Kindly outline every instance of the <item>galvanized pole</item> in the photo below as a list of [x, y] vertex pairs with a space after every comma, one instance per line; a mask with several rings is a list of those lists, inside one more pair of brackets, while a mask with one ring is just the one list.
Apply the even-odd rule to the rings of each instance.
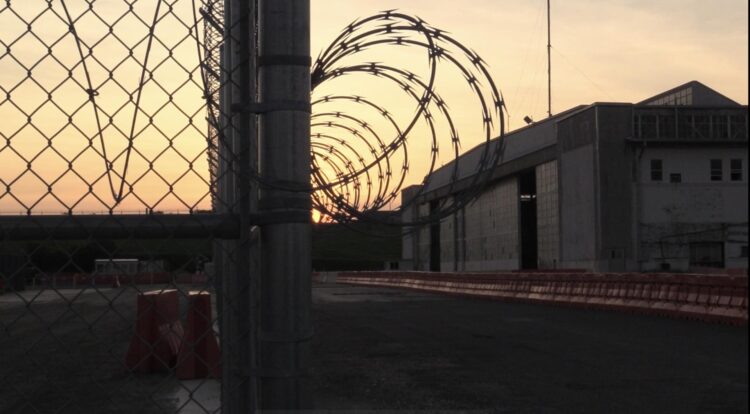
[[547, 41], [548, 39], [547, 48], [547, 61], [548, 77], [548, 117], [552, 117], [552, 80], [551, 57], [551, 0], [547, 0]]
[[253, 178], [258, 167], [257, 157], [258, 139], [256, 118], [248, 110], [256, 101], [256, 20], [255, 0], [226, 0], [225, 5], [225, 38], [223, 58], [226, 70], [223, 86], [222, 112], [226, 120], [224, 153], [219, 157], [226, 168], [221, 178], [225, 191], [221, 194], [227, 209], [239, 216], [239, 240], [224, 241], [222, 268], [223, 293], [221, 326], [222, 368], [222, 411], [228, 413], [255, 413], [258, 406], [257, 379], [258, 277], [259, 273], [258, 252], [259, 248], [253, 238], [251, 218], [258, 211], [258, 187]]
[[259, 13], [260, 50], [258, 59], [260, 99], [261, 172], [263, 180], [260, 202], [261, 212], [276, 218], [276, 223], [263, 226], [261, 230], [262, 268], [261, 276], [260, 395], [261, 409], [274, 410], [308, 409], [313, 405], [308, 376], [309, 342], [311, 335], [311, 274], [310, 117], [310, 0], [260, 0]]

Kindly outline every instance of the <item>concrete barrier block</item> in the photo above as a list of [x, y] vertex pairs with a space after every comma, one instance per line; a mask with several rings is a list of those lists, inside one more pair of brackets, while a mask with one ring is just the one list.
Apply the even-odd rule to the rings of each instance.
[[179, 320], [179, 309], [178, 294], [176, 290], [158, 290], [142, 293], [137, 296], [137, 302], [135, 330], [125, 357], [125, 366], [133, 372], [148, 373], [168, 371], [175, 366], [177, 354], [179, 349], [183, 334], [182, 324]]
[[210, 293], [203, 291], [190, 291], [188, 297], [188, 307], [185, 333], [177, 356], [176, 371], [177, 378], [183, 380], [202, 378], [221, 378], [221, 362], [220, 351], [213, 324]]

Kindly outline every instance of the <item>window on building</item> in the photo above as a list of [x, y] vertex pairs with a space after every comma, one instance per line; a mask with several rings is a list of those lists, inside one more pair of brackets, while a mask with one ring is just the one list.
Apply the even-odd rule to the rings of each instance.
[[692, 105], [693, 101], [692, 90], [692, 88], [687, 88], [684, 92], [683, 96], [681, 98], [681, 104], [686, 105]]
[[640, 134], [641, 138], [646, 139], [652, 139], [657, 138], [657, 119], [656, 115], [646, 114], [642, 114], [640, 121]]
[[654, 100], [648, 103], [650, 105], [692, 105], [692, 88], [686, 88], [672, 93], [662, 97]]
[[743, 159], [732, 159], [730, 162], [730, 177], [731, 181], [743, 181]]
[[692, 139], [696, 137], [696, 131], [694, 125], [694, 115], [687, 113], [680, 113], [678, 116], [678, 138], [685, 139]]
[[676, 138], [676, 125], [675, 116], [670, 114], [660, 114], [658, 117], [658, 132], [659, 138], [664, 139], [672, 139]]
[[702, 267], [723, 268], [724, 266], [724, 244], [720, 242], [697, 242], [693, 243], [690, 243], [690, 266]]
[[713, 137], [717, 139], [729, 139], [729, 121], [727, 115], [714, 115], [713, 118]]
[[680, 173], [671, 173], [670, 176], [670, 183], [680, 183], [682, 182], [682, 178]]
[[746, 139], [748, 135], [747, 130], [747, 120], [745, 115], [731, 115], [730, 118], [730, 139]]
[[696, 139], [709, 139], [711, 130], [711, 120], [710, 116], [704, 115], [694, 115], [694, 134]]
[[723, 169], [722, 160], [718, 159], [711, 159], [710, 162], [710, 177], [711, 181], [723, 181]]
[[748, 258], [748, 245], [742, 245], [740, 251], [740, 257], [746, 258], [747, 256]]
[[651, 162], [651, 181], [663, 181], [663, 164], [661, 159], [652, 159]]

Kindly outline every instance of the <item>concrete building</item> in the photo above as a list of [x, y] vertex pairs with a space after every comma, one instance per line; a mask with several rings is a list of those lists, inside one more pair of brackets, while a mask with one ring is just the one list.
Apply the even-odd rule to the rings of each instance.
[[[748, 268], [748, 123], [747, 106], [739, 104], [700, 83], [693, 81], [635, 104], [602, 103], [580, 106], [506, 134], [504, 158], [492, 173], [490, 184], [474, 202], [440, 223], [416, 229], [403, 237], [402, 266], [419, 270], [446, 271], [488, 271], [561, 268], [600, 271], [704, 271], [708, 268]], [[403, 221], [428, 214], [431, 207], [461, 191], [461, 183], [475, 174], [482, 148], [475, 148], [458, 159], [459, 181], [450, 179], [455, 167], [452, 163], [433, 173], [419, 199], [403, 212]], [[404, 189], [403, 199], [414, 198], [415, 187]]]

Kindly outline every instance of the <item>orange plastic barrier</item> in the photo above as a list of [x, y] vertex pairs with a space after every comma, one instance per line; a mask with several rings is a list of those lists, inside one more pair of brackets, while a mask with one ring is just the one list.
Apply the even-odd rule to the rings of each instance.
[[202, 291], [190, 291], [188, 298], [188, 312], [185, 333], [178, 355], [176, 372], [177, 378], [182, 380], [211, 377], [216, 378], [221, 378], [220, 352], [216, 336], [212, 324], [211, 298], [210, 293]]
[[125, 357], [125, 364], [131, 371], [141, 373], [148, 373], [168, 371], [175, 366], [178, 352], [183, 335], [183, 329], [179, 317], [179, 309], [178, 292], [174, 290], [157, 290], [139, 294], [137, 298], [137, 317], [134, 334]]
[[557, 273], [473, 273], [387, 272], [339, 272], [336, 280], [341, 283], [398, 287], [474, 297], [483, 297], [509, 301], [519, 301], [635, 312], [707, 321], [746, 325], [748, 321], [747, 304], [747, 277], [743, 276], [641, 273], [602, 274], [586, 273]]

